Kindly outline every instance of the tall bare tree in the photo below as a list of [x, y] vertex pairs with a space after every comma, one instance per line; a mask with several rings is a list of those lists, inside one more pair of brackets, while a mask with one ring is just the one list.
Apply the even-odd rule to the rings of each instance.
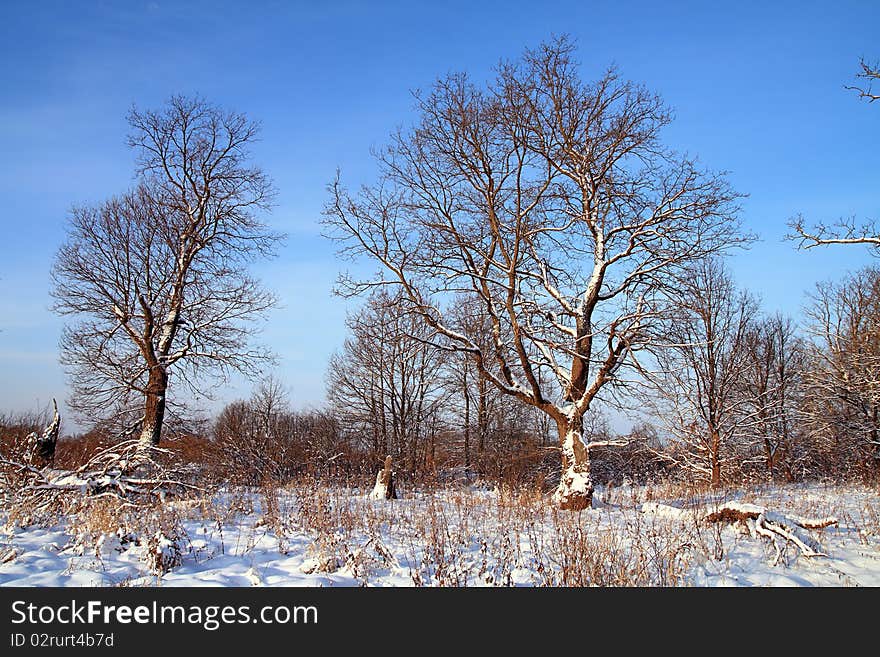
[[[497, 77], [482, 88], [460, 73], [439, 80], [430, 93], [417, 96], [418, 123], [411, 129], [397, 132], [379, 157], [381, 180], [353, 195], [336, 178], [325, 214], [331, 235], [343, 241], [343, 254], [368, 257], [380, 264], [383, 276], [369, 280], [342, 279], [341, 291], [356, 294], [377, 285], [395, 285], [405, 304], [433, 330], [441, 347], [467, 353], [484, 378], [502, 392], [549, 415], [557, 426], [562, 456], [562, 476], [553, 500], [563, 509], [583, 509], [592, 503], [589, 450], [597, 445], [583, 440], [583, 418], [600, 393], [620, 381], [624, 367], [636, 364], [635, 354], [651, 347], [653, 320], [666, 304], [665, 292], [673, 275], [691, 262], [744, 241], [735, 218], [737, 197], [723, 176], [702, 171], [694, 160], [674, 153], [660, 143], [660, 130], [671, 121], [671, 113], [657, 96], [609, 71], [592, 84], [581, 81], [571, 45], [564, 37], [525, 53], [520, 60], [499, 66]], [[489, 349], [454, 328], [448, 313], [451, 301], [463, 291], [477, 296], [491, 322]]]
[[172, 373], [193, 394], [200, 395], [208, 388], [206, 376], [235, 370], [251, 375], [270, 355], [250, 345], [255, 320], [275, 301], [247, 272], [247, 265], [256, 258], [269, 255], [278, 238], [256, 218], [269, 208], [274, 191], [265, 173], [250, 163], [249, 149], [257, 137], [258, 126], [239, 113], [224, 111], [198, 98], [173, 97], [161, 111], [131, 110], [128, 119], [132, 130], [128, 142], [138, 155], [138, 186], [131, 191], [96, 205], [73, 209], [66, 241], [59, 249], [52, 273], [56, 311], [72, 320], [65, 328], [61, 341], [62, 359], [73, 381], [73, 408], [91, 420], [113, 414], [127, 418], [130, 432], [138, 432], [143, 447], [160, 443]]

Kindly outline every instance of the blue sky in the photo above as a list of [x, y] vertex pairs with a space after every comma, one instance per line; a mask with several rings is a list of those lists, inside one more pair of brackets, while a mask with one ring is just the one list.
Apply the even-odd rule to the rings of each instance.
[[[264, 125], [254, 158], [274, 179], [280, 193], [269, 223], [290, 236], [279, 257], [257, 270], [284, 303], [272, 316], [263, 338], [280, 356], [279, 372], [297, 406], [316, 406], [323, 400], [325, 359], [344, 340], [346, 303], [329, 293], [340, 266], [317, 224], [327, 185], [339, 166], [349, 184], [369, 180], [375, 170], [368, 150], [383, 143], [390, 130], [412, 119], [412, 91], [451, 71], [466, 70], [478, 78], [488, 76], [500, 58], [511, 58], [553, 34], [568, 33], [578, 41], [584, 76], [591, 77], [615, 62], [624, 76], [648, 84], [676, 110], [676, 122], [665, 132], [668, 144], [696, 155], [710, 168], [729, 170], [734, 187], [750, 196], [743, 203], [743, 220], [763, 241], [731, 261], [739, 282], [762, 296], [766, 308], [798, 315], [808, 288], [872, 261], [866, 250], [847, 246], [801, 253], [783, 239], [787, 219], [799, 211], [812, 218], [877, 217], [880, 107], [861, 102], [842, 87], [852, 82], [860, 57], [880, 60], [880, 2], [641, 2], [633, 0], [557, 2], [181, 2], [132, 0], [128, 2], [1, 2], [0, 11], [0, 410], [30, 409], [67, 394], [56, 348], [62, 321], [49, 313], [48, 272], [71, 205], [99, 201], [131, 185], [134, 156], [124, 144], [128, 107], [159, 107], [172, 93], [198, 93], [218, 104], [243, 111]], [[222, 400], [247, 395], [248, 385], [238, 381], [219, 392]]]

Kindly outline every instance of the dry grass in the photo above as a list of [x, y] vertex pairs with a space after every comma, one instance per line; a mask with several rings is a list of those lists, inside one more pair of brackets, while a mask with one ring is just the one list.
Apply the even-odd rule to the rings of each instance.
[[[769, 489], [750, 487], [715, 490], [665, 482], [639, 487], [622, 486], [598, 493], [596, 509], [580, 512], [560, 512], [551, 506], [545, 492], [532, 488], [500, 488], [492, 492], [453, 488], [417, 492], [400, 501], [369, 501], [365, 491], [308, 480], [284, 487], [266, 484], [258, 488], [234, 487], [209, 497], [185, 499], [132, 509], [114, 499], [96, 499], [82, 505], [71, 520], [71, 531], [81, 549], [99, 557], [108, 550], [138, 545], [148, 570], [160, 577], [186, 559], [210, 559], [217, 553], [245, 555], [269, 539], [276, 541], [279, 554], [288, 556], [295, 541], [300, 548], [308, 540], [302, 573], [344, 573], [363, 585], [373, 584], [389, 574], [417, 586], [675, 586], [686, 584], [693, 564], [716, 564], [712, 569], [723, 572], [726, 560], [741, 540], [755, 540], [719, 523], [706, 524], [695, 507], [713, 498], [737, 499], [772, 506], [784, 505], [787, 511], [807, 516], [839, 515], [845, 528], [826, 530], [852, 532], [854, 540], [875, 542], [880, 535], [880, 502], [866, 489], [855, 507], [852, 503], [852, 488], [812, 495], [797, 487]], [[694, 507], [692, 516], [672, 520], [639, 512], [641, 503], [653, 500]], [[185, 530], [193, 519], [211, 535], [213, 554], [201, 553]], [[828, 499], [841, 499], [840, 508], [828, 508]]]
[[148, 571], [160, 577], [182, 563], [184, 556], [195, 552], [184, 525], [184, 520], [203, 516], [203, 512], [214, 507], [196, 499], [146, 505], [132, 505], [113, 497], [84, 498], [68, 524], [68, 529], [74, 538], [70, 547], [75, 554], [92, 556], [100, 562], [105, 555], [135, 547], [140, 550], [141, 558]]
[[[298, 487], [291, 491], [299, 502], [298, 524], [314, 536], [309, 566], [319, 573], [345, 567], [365, 584], [370, 578], [370, 569], [381, 570], [395, 565], [405, 570], [415, 586], [460, 586], [482, 585], [509, 586], [517, 583], [552, 586], [619, 586], [678, 585], [688, 564], [686, 554], [692, 543], [682, 539], [678, 528], [652, 520], [648, 524], [637, 510], [629, 505], [623, 532], [601, 511], [577, 513], [560, 512], [549, 506], [542, 492], [531, 489], [500, 489], [493, 496], [459, 489], [426, 494], [404, 502], [374, 503], [343, 489], [308, 486], [307, 491]], [[402, 559], [396, 559], [384, 543], [390, 539], [404, 546]]]

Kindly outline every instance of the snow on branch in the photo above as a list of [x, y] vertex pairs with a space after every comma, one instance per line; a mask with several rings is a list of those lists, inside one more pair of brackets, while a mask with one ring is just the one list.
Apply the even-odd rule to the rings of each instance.
[[689, 508], [680, 508], [653, 502], [645, 502], [641, 508], [641, 512], [673, 520], [697, 518], [706, 523], [726, 522], [730, 523], [737, 522], [746, 524], [753, 536], [757, 534], [771, 540], [776, 551], [774, 565], [778, 562], [781, 552], [778, 539], [783, 539], [794, 544], [804, 557], [819, 557], [826, 556], [818, 542], [803, 530], [816, 530], [839, 524], [837, 517], [816, 518], [816, 519], [785, 515], [761, 506], [730, 501], [714, 505]]

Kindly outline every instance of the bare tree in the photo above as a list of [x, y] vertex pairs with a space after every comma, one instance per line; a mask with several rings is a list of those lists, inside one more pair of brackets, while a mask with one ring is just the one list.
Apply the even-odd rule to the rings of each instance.
[[812, 366], [806, 376], [806, 399], [802, 419], [813, 439], [820, 463], [827, 473], [845, 474], [855, 471], [874, 477], [880, 472], [880, 270], [867, 268], [847, 277], [843, 282], [819, 284], [807, 313], [810, 322], [808, 329], [813, 341]]
[[353, 433], [360, 436], [375, 458], [382, 459], [388, 454], [410, 472], [418, 470], [427, 456], [426, 450], [432, 434], [437, 428], [445, 395], [442, 386], [444, 379], [444, 353], [430, 344], [430, 330], [416, 317], [404, 311], [399, 293], [392, 295], [380, 289], [370, 297], [363, 309], [348, 318], [347, 324], [351, 333], [341, 352], [331, 357], [327, 374], [327, 394], [344, 424], [355, 425]]
[[[556, 423], [562, 454], [562, 477], [553, 499], [563, 509], [590, 507], [593, 489], [588, 451], [598, 445], [583, 441], [583, 418], [599, 394], [622, 380], [623, 367], [636, 364], [635, 355], [652, 345], [652, 323], [666, 302], [665, 294], [673, 274], [694, 261], [743, 241], [735, 215], [737, 197], [723, 176], [702, 171], [693, 160], [663, 147], [658, 135], [672, 116], [657, 96], [609, 71], [591, 85], [580, 80], [570, 42], [560, 38], [499, 67], [496, 79], [481, 89], [462, 73], [439, 80], [429, 94], [416, 96], [420, 119], [413, 129], [396, 133], [389, 147], [379, 154], [380, 181], [352, 196], [336, 178], [325, 212], [330, 234], [343, 242], [343, 253], [353, 257], [366, 256], [379, 263], [384, 277], [368, 280], [342, 279], [342, 293], [358, 293], [377, 285], [396, 285], [408, 309], [430, 326], [439, 347], [468, 354], [483, 378], [505, 394], [546, 413]], [[491, 322], [489, 349], [454, 328], [448, 313], [450, 302], [463, 291], [477, 296]]]
[[52, 273], [56, 312], [74, 319], [65, 328], [61, 342], [62, 359], [73, 381], [72, 407], [90, 420], [115, 414], [126, 419], [129, 433], [138, 432], [141, 446], [157, 445], [162, 434], [172, 373], [191, 394], [202, 395], [208, 389], [206, 376], [237, 371], [252, 375], [270, 355], [249, 345], [254, 320], [274, 304], [274, 298], [247, 274], [247, 265], [256, 258], [268, 255], [279, 238], [258, 221], [257, 213], [268, 209], [274, 190], [263, 172], [249, 163], [249, 148], [257, 137], [258, 126], [241, 114], [223, 111], [198, 98], [173, 97], [160, 112], [132, 110], [128, 118], [132, 131], [128, 142], [138, 155], [138, 187], [99, 205], [74, 208], [70, 220], [67, 239], [58, 252]]
[[[800, 248], [807, 249], [830, 244], [866, 244], [876, 249], [880, 248], [880, 227], [876, 220], [859, 221], [852, 217], [844, 218], [829, 224], [821, 222], [812, 227], [807, 227], [804, 218], [799, 214], [788, 223], [794, 232], [787, 237], [798, 242]], [[854, 86], [847, 86], [846, 89], [856, 91], [862, 99], [872, 102], [880, 98], [873, 90], [873, 83], [880, 78], [880, 69], [876, 64], [872, 65], [862, 58], [860, 62], [860, 71], [856, 77], [860, 82]]]
[[270, 376], [261, 381], [248, 401], [235, 401], [228, 404], [222, 409], [215, 421], [213, 429], [213, 448], [216, 464], [224, 477], [234, 479], [240, 483], [258, 484], [267, 481], [284, 481], [305, 464], [308, 440], [304, 426], [304, 418], [290, 410], [287, 391], [277, 378]]
[[803, 400], [803, 379], [807, 369], [807, 356], [805, 346], [797, 334], [797, 329], [792, 319], [777, 315], [753, 321], [746, 335], [746, 367], [743, 373], [744, 412], [753, 430], [752, 434], [759, 446], [768, 478], [772, 481], [780, 470], [787, 481], [794, 481], [793, 467], [800, 454], [796, 444], [799, 437], [798, 419]]
[[741, 394], [743, 377], [748, 365], [748, 337], [752, 318], [758, 309], [755, 300], [745, 292], [739, 292], [720, 259], [710, 259], [699, 264], [682, 284], [679, 312], [670, 318], [668, 337], [670, 344], [664, 363], [664, 371], [656, 378], [662, 403], [660, 414], [667, 419], [667, 425], [680, 448], [674, 451], [682, 468], [714, 486], [721, 484], [725, 463], [732, 454], [734, 443], [749, 431], [744, 419], [744, 399]]
[[[489, 382], [471, 358], [466, 353], [459, 353], [447, 363], [447, 379], [444, 384], [450, 395], [449, 412], [452, 425], [459, 427], [461, 455], [466, 474], [471, 471], [500, 478], [504, 476], [517, 452], [522, 451], [523, 445], [530, 442], [545, 446], [550, 429], [549, 423], [550, 417], [533, 406], [523, 405], [513, 397], [505, 394]], [[460, 295], [448, 314], [450, 325], [488, 353], [492, 350], [492, 322], [479, 298], [472, 295]], [[547, 378], [547, 374], [538, 369], [538, 377]]]

